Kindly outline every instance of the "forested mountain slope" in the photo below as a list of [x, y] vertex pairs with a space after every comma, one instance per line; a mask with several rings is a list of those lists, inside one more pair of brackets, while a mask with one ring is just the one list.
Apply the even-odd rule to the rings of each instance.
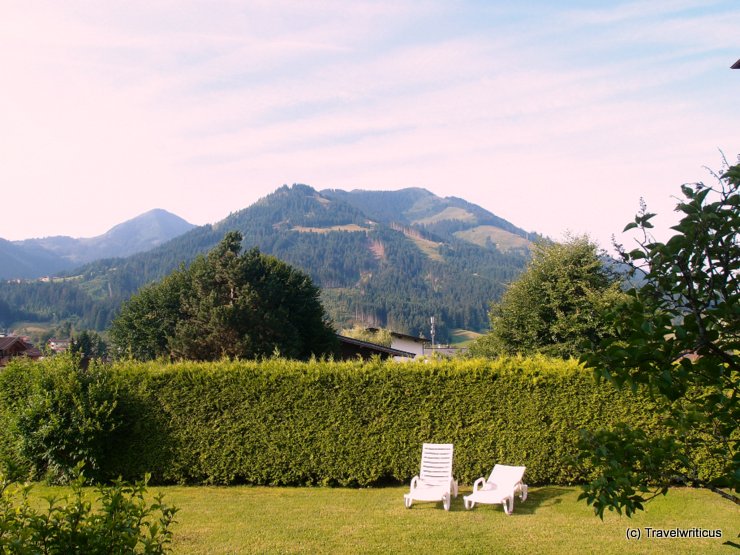
[[[101, 260], [78, 269], [60, 283], [5, 284], [0, 289], [0, 296], [13, 310], [36, 314], [38, 318], [49, 318], [53, 309], [57, 318], [74, 316], [70, 307], [42, 310], [37, 297], [49, 295], [42, 286], [66, 289], [68, 298], [74, 289], [90, 301], [81, 302], [78, 327], [106, 328], [119, 303], [144, 284], [160, 278], [214, 246], [227, 231], [238, 230], [243, 234], [245, 248], [256, 247], [306, 271], [323, 291], [324, 305], [338, 327], [359, 323], [386, 326], [405, 333], [428, 335], [429, 316], [436, 316], [439, 340], [445, 339], [453, 328], [480, 330], [486, 327], [488, 302], [499, 297], [505, 287], [523, 268], [528, 257], [526, 232], [476, 206], [459, 199], [442, 199], [422, 189], [408, 189], [392, 193], [324, 191], [320, 193], [305, 185], [284, 186], [249, 207], [231, 215], [214, 225], [196, 228], [152, 250], [126, 258]], [[499, 249], [490, 238], [496, 234], [507, 241]], [[476, 233], [487, 239], [471, 236]]]

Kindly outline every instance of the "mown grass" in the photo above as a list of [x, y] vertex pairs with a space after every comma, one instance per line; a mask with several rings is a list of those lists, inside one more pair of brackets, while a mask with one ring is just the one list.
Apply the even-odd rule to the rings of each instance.
[[[629, 519], [610, 514], [601, 522], [583, 502], [577, 502], [578, 488], [564, 487], [531, 488], [528, 501], [516, 504], [514, 515], [506, 516], [500, 506], [477, 505], [472, 511], [464, 510], [462, 496], [470, 491], [463, 489], [448, 513], [443, 510], [441, 504], [419, 503], [409, 510], [404, 508], [403, 495], [408, 489], [399, 487], [362, 489], [325, 488], [214, 487], [151, 487], [150, 492], [163, 491], [166, 502], [180, 507], [175, 528], [174, 552], [181, 554], [271, 553], [503, 553], [519, 554], [540, 553], [588, 553], [609, 554], [638, 553], [738, 553], [740, 508], [706, 490], [678, 489], [649, 503], [645, 512]], [[647, 527], [670, 529], [687, 528], [721, 529], [722, 539], [650, 539], [645, 537]], [[36, 486], [34, 496], [64, 493], [64, 489]], [[627, 528], [639, 529], [644, 536], [641, 540], [626, 540]]]

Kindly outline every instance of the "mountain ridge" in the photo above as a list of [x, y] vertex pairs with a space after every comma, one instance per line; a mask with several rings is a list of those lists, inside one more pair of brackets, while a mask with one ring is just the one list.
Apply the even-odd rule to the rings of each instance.
[[3, 241], [0, 251], [0, 279], [31, 279], [72, 269], [77, 266], [100, 259], [116, 256], [124, 257], [148, 250], [196, 227], [180, 217], [165, 210], [157, 208], [115, 225], [106, 232], [98, 236], [86, 238], [75, 238], [68, 236], [52, 236], [14, 241]]
[[[440, 341], [455, 328], [478, 330], [486, 328], [488, 304], [500, 296], [506, 284], [517, 276], [528, 260], [528, 233], [476, 205], [454, 198], [443, 199], [423, 189], [413, 188], [394, 192], [318, 190], [302, 184], [283, 186], [249, 206], [212, 225], [196, 227], [152, 249], [126, 258], [96, 260], [67, 273], [63, 283], [49, 284], [68, 289], [66, 297], [79, 297], [86, 308], [75, 312], [72, 303], [64, 310], [39, 309], [43, 302], [12, 307], [27, 314], [33, 306], [40, 318], [46, 317], [42, 311], [77, 318], [79, 327], [106, 327], [121, 302], [145, 284], [160, 279], [176, 268], [214, 247], [228, 230], [242, 232], [244, 249], [256, 247], [305, 271], [322, 290], [322, 300], [338, 328], [357, 323], [386, 326], [401, 332], [424, 335], [430, 316], [435, 316]], [[497, 233], [521, 239], [519, 243], [499, 249], [494, 241], [468, 240], [457, 233], [488, 226]], [[0, 301], [10, 297], [6, 286], [0, 288]], [[42, 296], [41, 288], [35, 294], [29, 284], [26, 297]]]

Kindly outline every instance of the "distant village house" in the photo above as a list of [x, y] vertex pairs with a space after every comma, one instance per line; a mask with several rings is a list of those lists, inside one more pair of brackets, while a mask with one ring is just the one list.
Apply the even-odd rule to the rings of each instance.
[[[425, 352], [425, 344], [429, 343], [429, 340], [423, 337], [418, 337], [391, 331], [391, 348], [397, 350], [407, 352], [406, 358], [412, 358], [424, 356]], [[377, 328], [367, 328], [367, 331], [375, 333], [379, 331]]]
[[415, 357], [414, 353], [348, 337], [337, 335], [340, 348], [340, 358], [343, 360], [350, 360], [360, 358], [367, 360], [375, 356], [379, 357], [383, 360], [391, 358], [398, 359], [410, 359]]
[[50, 338], [47, 343], [48, 348], [53, 352], [57, 354], [62, 353], [68, 350], [71, 344], [71, 339], [64, 339]]
[[33, 346], [27, 338], [16, 336], [4, 336], [0, 338], [0, 367], [6, 366], [8, 362], [15, 357], [25, 356], [38, 361], [42, 356], [42, 352], [37, 348]]

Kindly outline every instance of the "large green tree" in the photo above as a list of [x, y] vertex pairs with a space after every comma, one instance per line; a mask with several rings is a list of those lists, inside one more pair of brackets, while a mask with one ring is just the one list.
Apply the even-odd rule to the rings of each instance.
[[621, 296], [620, 281], [600, 255], [598, 247], [585, 236], [570, 237], [565, 243], [539, 242], [533, 246], [531, 262], [518, 279], [510, 284], [500, 302], [493, 304], [489, 314], [491, 331], [477, 341], [471, 350], [474, 355], [490, 356], [539, 353], [566, 358], [580, 355], [580, 348], [584, 341], [600, 339], [611, 332], [601, 317], [604, 308], [612, 304]]
[[231, 231], [211, 252], [196, 259], [189, 267], [173, 272], [160, 283], [148, 286], [132, 297], [122, 308], [111, 329], [111, 339], [120, 352], [142, 360], [165, 356], [179, 359], [212, 360], [224, 357], [252, 358], [271, 355], [277, 352], [286, 357], [301, 359], [334, 353], [336, 339], [319, 299], [319, 290], [305, 274], [275, 258], [261, 254], [256, 248], [241, 254], [241, 234]]
[[[599, 376], [618, 386], [646, 390], [665, 407], [665, 427], [670, 432], [656, 438], [622, 423], [612, 429], [584, 433], [582, 459], [597, 473], [582, 495], [601, 517], [606, 508], [631, 515], [651, 497], [665, 492], [674, 483], [709, 487], [736, 502], [740, 476], [738, 396], [740, 391], [740, 271], [740, 165], [734, 165], [718, 176], [717, 186], [682, 185], [682, 197], [676, 207], [682, 218], [672, 229], [677, 233], [664, 243], [651, 238], [652, 214], [643, 209], [626, 229], [638, 230], [638, 247], [621, 255], [640, 277], [640, 285], [630, 290], [626, 301], [614, 307], [609, 316], [617, 335], [598, 341], [582, 359]], [[715, 462], [713, 472], [702, 472], [690, 464], [696, 454]]]

